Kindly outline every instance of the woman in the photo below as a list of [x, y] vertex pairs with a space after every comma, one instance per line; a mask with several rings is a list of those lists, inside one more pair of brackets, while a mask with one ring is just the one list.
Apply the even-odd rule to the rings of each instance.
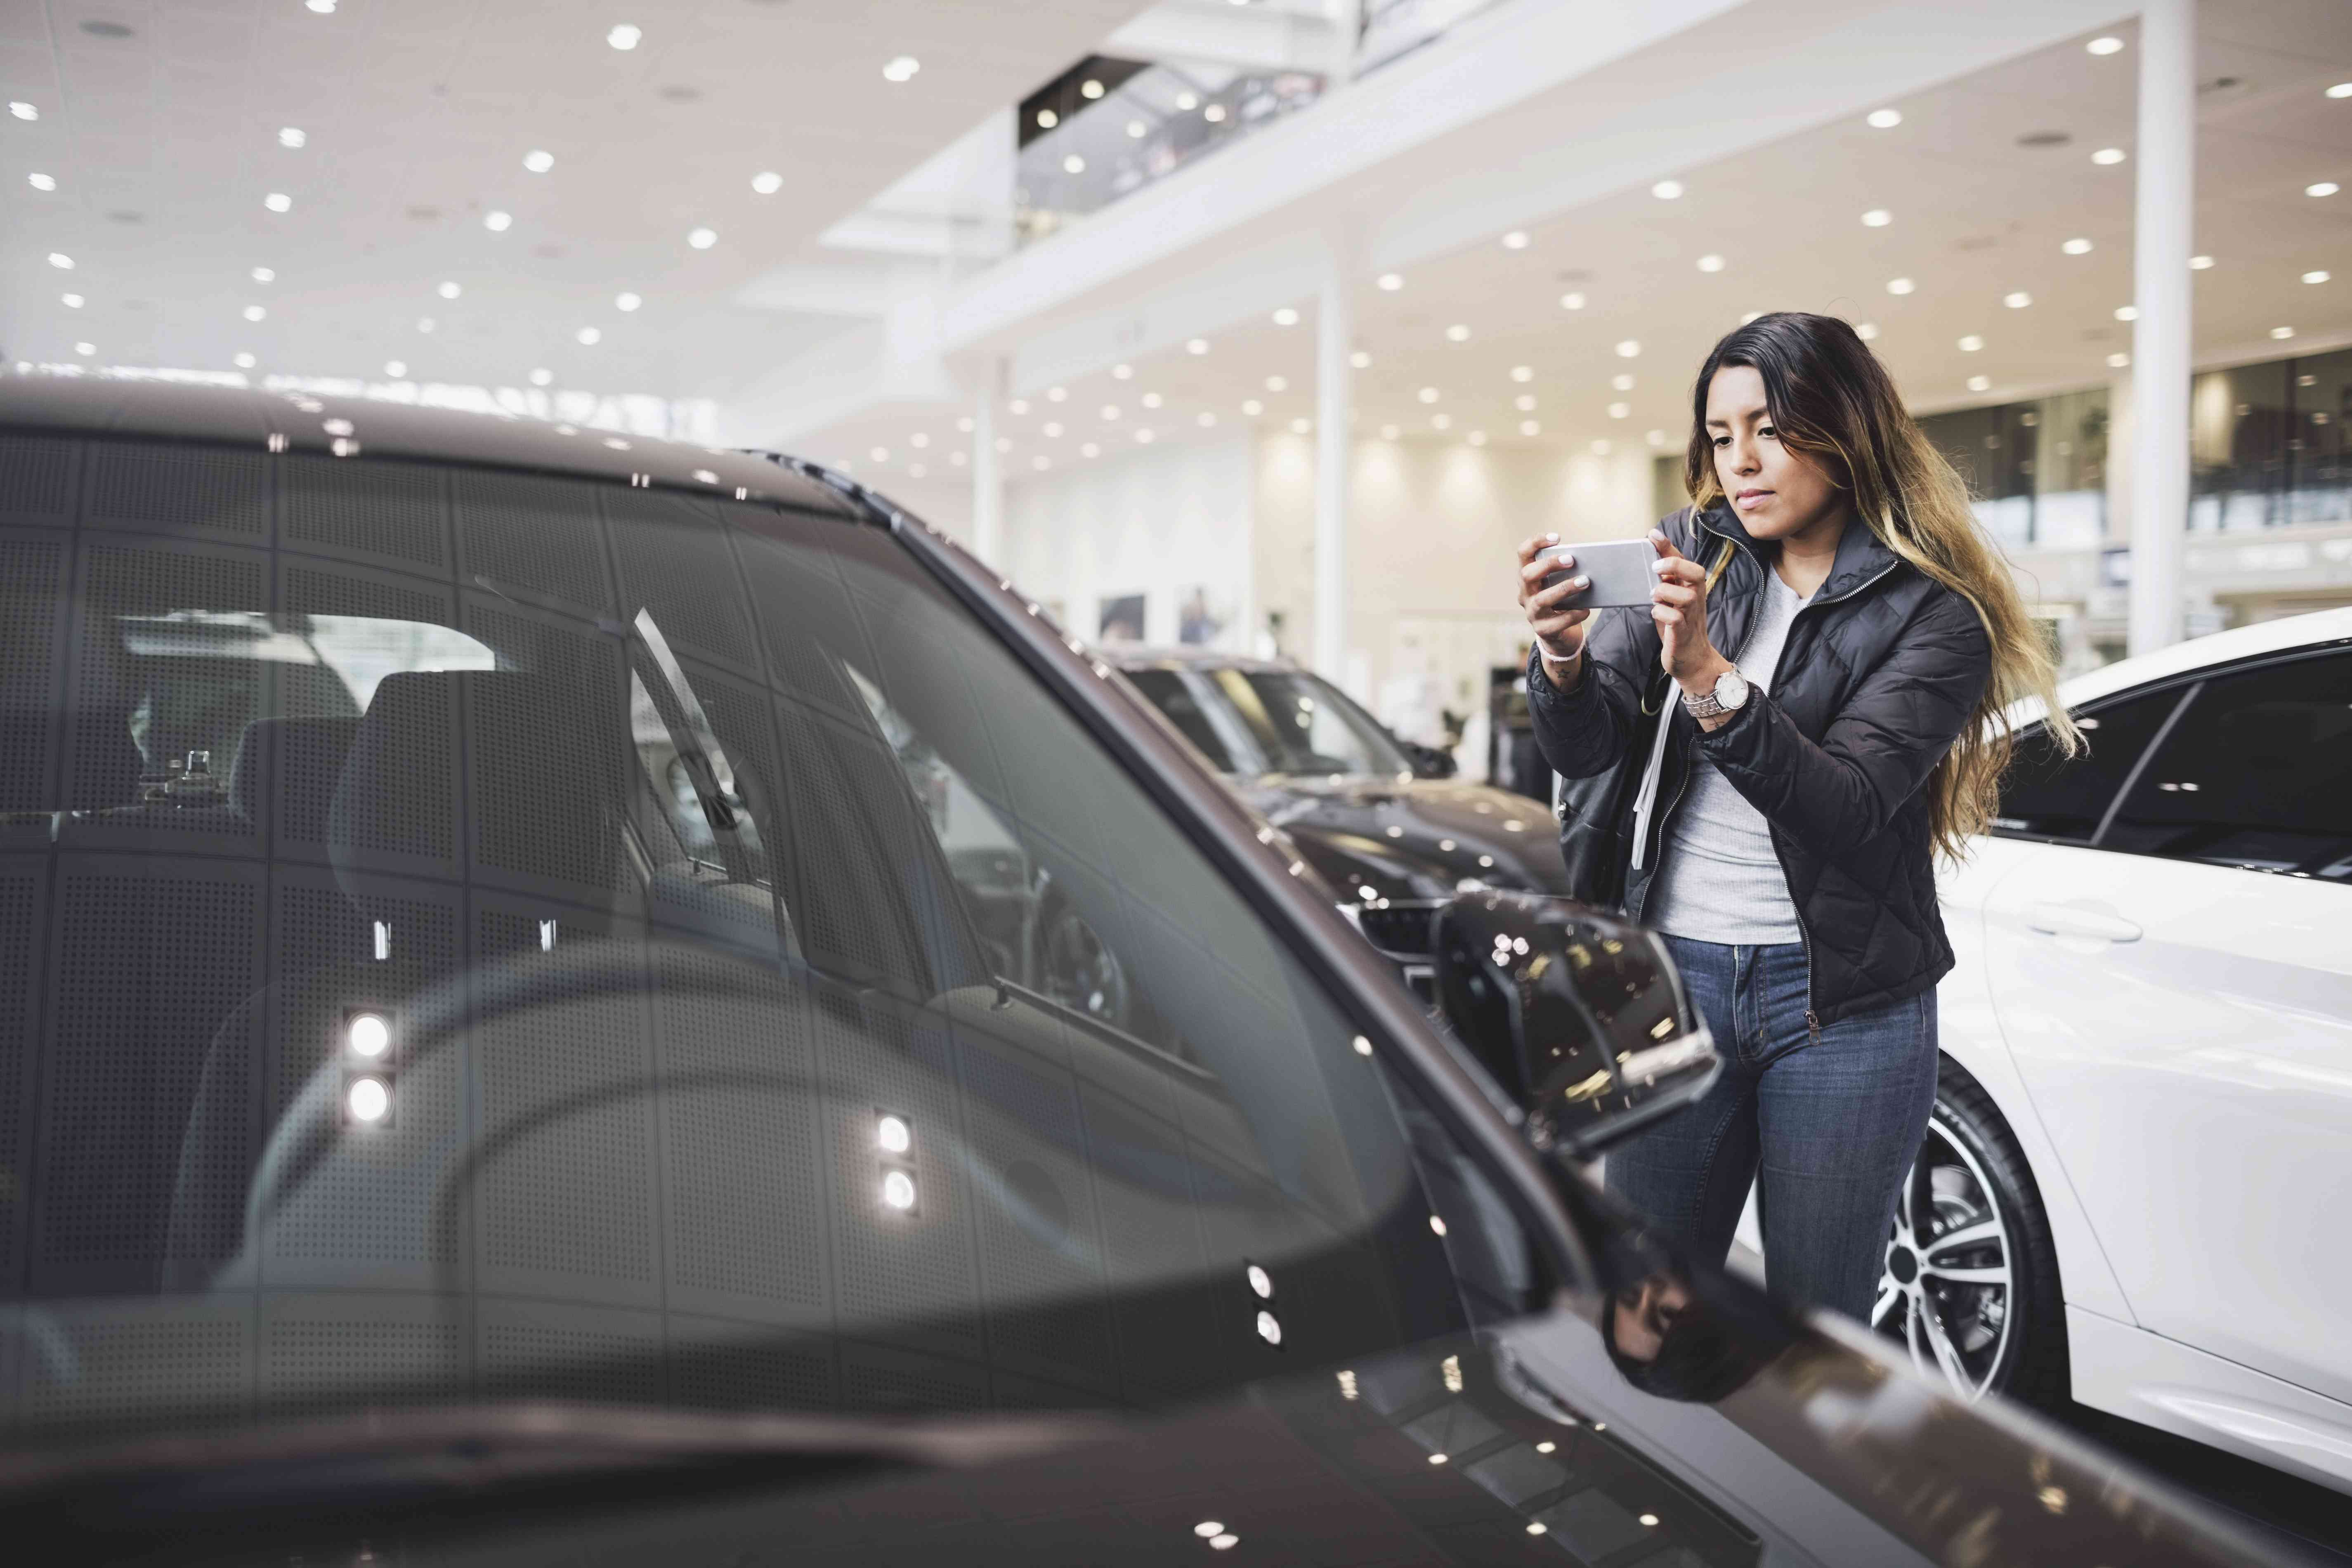
[[1535, 735], [1552, 769], [1571, 781], [1648, 763], [1653, 722], [1670, 724], [1658, 791], [1640, 841], [1626, 833], [1625, 910], [1664, 935], [1727, 1063], [1723, 1076], [1696, 1105], [1608, 1154], [1606, 1184], [1698, 1258], [1721, 1262], [1759, 1165], [1769, 1282], [1795, 1300], [1868, 1318], [1898, 1189], [1930, 1115], [1937, 1071], [1935, 984], [1954, 963], [1936, 904], [1932, 856], [1956, 857], [1990, 817], [2011, 743], [2002, 711], [2020, 696], [2052, 698], [2053, 663], [2007, 572], [1975, 524], [1963, 482], [1909, 417], [1888, 374], [1845, 322], [1815, 314], [1762, 316], [1720, 340], [1697, 376], [1685, 480], [1694, 503], [1650, 535], [1660, 557], [1651, 607], [1591, 612], [1564, 607], [1583, 577], [1544, 590], [1546, 536], [1520, 545], [1519, 599], [1536, 639], [1528, 677]]

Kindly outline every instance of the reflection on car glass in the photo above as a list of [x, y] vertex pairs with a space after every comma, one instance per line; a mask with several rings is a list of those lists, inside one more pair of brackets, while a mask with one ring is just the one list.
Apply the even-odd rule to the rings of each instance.
[[177, 610], [160, 616], [116, 616], [124, 649], [134, 657], [225, 659], [324, 667], [341, 681], [355, 710], [364, 709], [383, 677], [395, 672], [499, 668], [494, 652], [475, 638], [451, 627], [414, 621], [334, 615], [270, 615], [249, 611]]

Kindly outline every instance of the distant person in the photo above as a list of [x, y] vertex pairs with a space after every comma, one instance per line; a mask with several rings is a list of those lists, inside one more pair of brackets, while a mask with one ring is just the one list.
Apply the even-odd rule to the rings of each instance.
[[[1528, 678], [1534, 734], [1555, 772], [1572, 781], [1647, 765], [1655, 724], [1671, 726], [1643, 839], [1622, 837], [1624, 910], [1663, 934], [1727, 1065], [1706, 1098], [1607, 1155], [1606, 1184], [1696, 1258], [1721, 1263], [1759, 1166], [1768, 1275], [1776, 1291], [1862, 1319], [1869, 1314], [1898, 1190], [1925, 1131], [1938, 1073], [1935, 984], [1954, 963], [1937, 906], [1933, 856], [1956, 857], [1990, 819], [2011, 742], [2001, 714], [2018, 698], [2042, 697], [2063, 746], [2077, 740], [2053, 697], [2052, 659], [2005, 568], [1975, 523], [1963, 482], [1913, 422], [1888, 373], [1843, 321], [1774, 312], [1724, 336], [1697, 375], [1684, 479], [1693, 504], [1653, 531], [1658, 580], [1647, 610], [1567, 608], [1583, 577], [1544, 590], [1546, 535], [1518, 547], [1519, 600], [1537, 642]], [[1629, 826], [1639, 791], [1602, 792]]]

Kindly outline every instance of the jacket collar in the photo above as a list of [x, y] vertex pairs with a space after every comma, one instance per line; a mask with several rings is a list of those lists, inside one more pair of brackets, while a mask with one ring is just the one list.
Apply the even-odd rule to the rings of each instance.
[[[1844, 597], [1903, 563], [1867, 524], [1857, 518], [1842, 534], [1830, 574], [1811, 602], [1821, 603]], [[1767, 568], [1777, 547], [1753, 541], [1731, 506], [1719, 504], [1698, 515], [1700, 528], [1729, 540]]]

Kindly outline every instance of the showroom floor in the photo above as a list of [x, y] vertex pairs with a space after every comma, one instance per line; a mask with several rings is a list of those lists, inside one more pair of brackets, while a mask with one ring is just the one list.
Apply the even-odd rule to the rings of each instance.
[[2084, 1405], [2074, 1405], [2061, 1419], [2070, 1427], [2197, 1496], [2260, 1537], [2299, 1549], [2318, 1563], [2352, 1568], [2352, 1503], [2342, 1493], [2284, 1475], [2270, 1468]]

